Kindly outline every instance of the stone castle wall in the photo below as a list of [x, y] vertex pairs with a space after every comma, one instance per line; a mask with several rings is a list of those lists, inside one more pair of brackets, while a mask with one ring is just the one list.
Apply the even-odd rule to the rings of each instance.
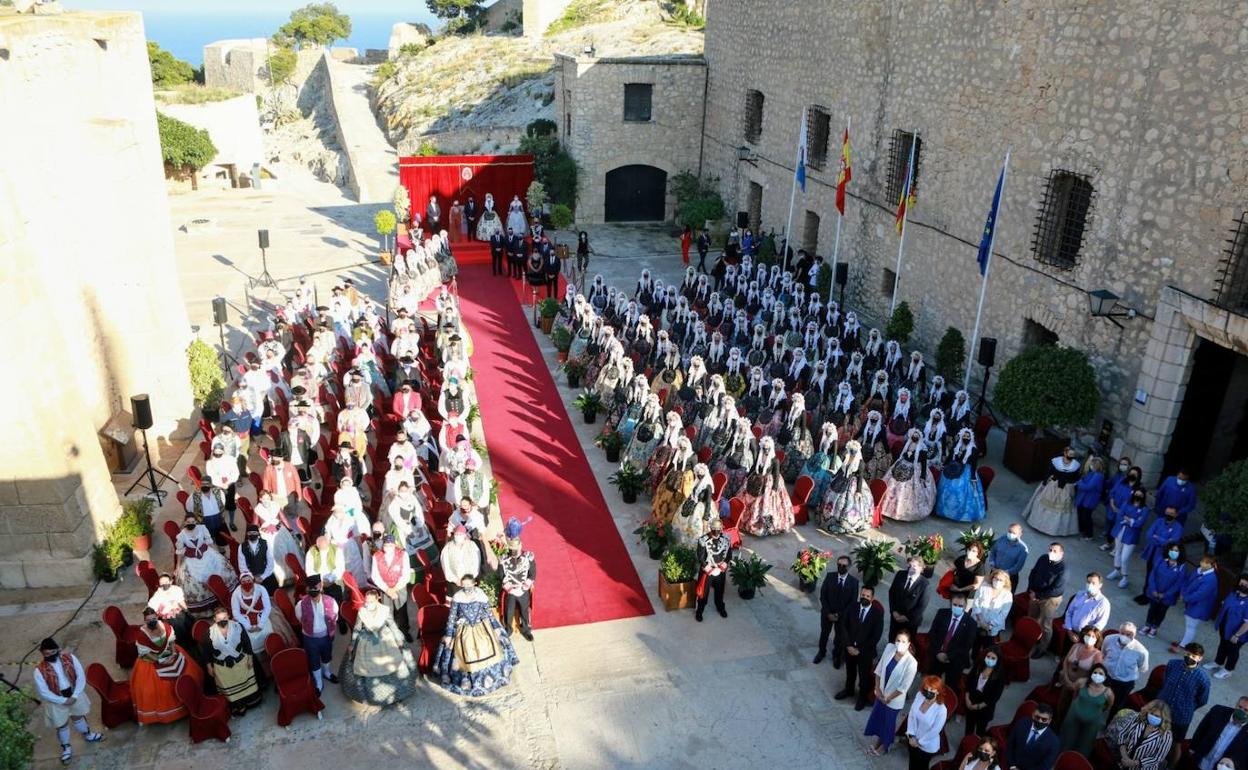
[[204, 47], [204, 66], [205, 84], [209, 87], [223, 87], [246, 93], [255, 93], [261, 91], [265, 82], [267, 49], [268, 41], [263, 38], [217, 41]]
[[138, 393], [150, 393], [156, 425], [150, 440], [187, 431], [192, 410], [185, 355], [191, 334], [177, 276], [143, 25], [138, 13], [71, 13], [44, 17], [0, 15], [0, 104], [22, 120], [8, 121], [0, 155], [0, 322], [7, 330], [7, 376], [0, 378], [0, 397], [12, 407], [0, 443], [0, 587], [77, 584], [89, 581], [89, 549], [100, 531], [119, 514], [118, 500], [96, 433]]
[[[893, 269], [899, 243], [892, 224], [896, 200], [885, 200], [890, 138], [895, 129], [920, 132], [923, 142], [915, 210], [907, 232], [899, 295], [916, 311], [916, 346], [930, 353], [948, 325], [971, 335], [979, 289], [975, 252], [1005, 151], [1013, 153], [997, 235], [981, 335], [998, 338], [998, 366], [1022, 349], [1025, 319], [1036, 321], [1091, 355], [1105, 399], [1102, 410], [1121, 437], [1162, 289], [1171, 284], [1201, 298], [1211, 298], [1226, 242], [1248, 203], [1248, 59], [1242, 31], [1248, 21], [1248, 6], [1226, 0], [1157, 3], [1135, 0], [1113, 6], [1042, 2], [951, 4], [929, 0], [871, 3], [798, 4], [771, 0], [710, 0], [706, 40], [709, 81], [704, 172], [718, 177], [730, 211], [745, 210], [750, 181], [761, 185], [763, 226], [781, 233], [788, 209], [800, 115], [807, 105], [820, 104], [831, 113], [832, 137], [827, 168], [810, 171], [806, 194], [798, 194], [793, 230], [801, 242], [805, 210], [819, 214], [818, 252], [830, 256], [838, 217], [833, 204], [841, 131], [850, 117], [854, 180], [841, 235], [840, 259], [851, 264], [847, 301], [882, 326], [890, 300], [882, 289], [883, 269]], [[1077, 266], [1067, 271], [1043, 265], [1034, 258], [1031, 245], [1048, 175], [1055, 168], [1088, 175], [1096, 192]], [[765, 108], [756, 164], [738, 161], [747, 88], [764, 92]], [[1089, 315], [1086, 290], [1104, 287], [1140, 313], [1122, 329]]]

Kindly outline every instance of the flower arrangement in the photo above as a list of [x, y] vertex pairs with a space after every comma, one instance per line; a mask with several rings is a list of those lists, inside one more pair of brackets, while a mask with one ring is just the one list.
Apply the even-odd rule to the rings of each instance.
[[539, 315], [543, 318], [553, 318], [559, 313], [560, 305], [559, 301], [553, 298], [548, 297], [540, 301], [538, 305]]
[[654, 518], [650, 518], [637, 529], [633, 531], [647, 547], [652, 556], [657, 557], [669, 544], [671, 540], [671, 532], [669, 527], [663, 522]]
[[601, 409], [602, 403], [602, 397], [597, 393], [590, 390], [585, 390], [574, 399], [572, 403], [573, 407], [583, 412], [591, 412], [596, 413]]
[[584, 357], [569, 357], [562, 365], [562, 370], [570, 378], [574, 377], [579, 379], [586, 372], [588, 365]]
[[605, 451], [618, 450], [622, 448], [623, 442], [623, 438], [619, 431], [612, 428], [606, 428], [594, 438], [594, 444]]
[[821, 551], [811, 545], [799, 551], [790, 568], [803, 583], [814, 583], [825, 572], [828, 562], [833, 556], [832, 552]]
[[930, 566], [935, 565], [940, 558], [944, 550], [944, 541], [942, 536], [938, 534], [924, 536], [917, 536], [909, 538], [901, 544], [901, 551], [906, 557], [917, 556], [922, 559], [924, 564]]
[[478, 587], [485, 593], [489, 606], [494, 607], [498, 607], [500, 597], [502, 594], [502, 579], [498, 570], [484, 570], [478, 583]]
[[554, 328], [551, 335], [552, 343], [558, 352], [565, 353], [569, 350], [572, 342], [572, 332], [565, 326], [559, 326]]
[[508, 547], [505, 538], [501, 533], [488, 540], [488, 544], [495, 557], [501, 557], [507, 553]]
[[625, 502], [631, 503], [636, 502], [637, 494], [643, 489], [646, 477], [644, 472], [625, 462], [608, 480], [618, 488]]
[[991, 548], [995, 538], [994, 531], [990, 528], [982, 528], [979, 526], [975, 526], [962, 532], [958, 539], [958, 543], [962, 545], [964, 549], [968, 548], [972, 543], [977, 543], [981, 546], [982, 554], [985, 558]]

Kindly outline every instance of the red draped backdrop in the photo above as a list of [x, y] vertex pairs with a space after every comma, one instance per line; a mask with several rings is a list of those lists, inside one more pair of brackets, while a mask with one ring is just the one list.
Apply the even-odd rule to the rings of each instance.
[[407, 188], [411, 201], [411, 212], [420, 214], [422, 220], [431, 195], [437, 196], [444, 220], [453, 202], [466, 203], [469, 195], [474, 195], [480, 212], [484, 210], [485, 195], [492, 192], [495, 203], [495, 211], [505, 218], [509, 204], [515, 195], [523, 201], [534, 174], [533, 155], [466, 155], [456, 156], [402, 157], [399, 161], [400, 182]]

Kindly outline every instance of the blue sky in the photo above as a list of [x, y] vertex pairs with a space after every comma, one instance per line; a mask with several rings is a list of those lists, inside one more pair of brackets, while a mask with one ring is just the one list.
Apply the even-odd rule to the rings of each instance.
[[[256, 13], [288, 12], [307, 3], [296, 0], [285, 1], [279, 0], [210, 0], [202, 4], [186, 0], [67, 0], [66, 5], [71, 8], [86, 10], [126, 10], [171, 12], [184, 11], [196, 13], [218, 12], [225, 13], [251, 12]], [[337, 8], [349, 14], [390, 14], [398, 18], [428, 16], [428, 10], [423, 0], [336, 0]]]

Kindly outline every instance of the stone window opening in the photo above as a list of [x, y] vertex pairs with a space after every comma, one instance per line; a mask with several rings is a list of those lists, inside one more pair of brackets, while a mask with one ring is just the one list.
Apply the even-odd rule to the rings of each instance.
[[827, 108], [817, 105], [811, 105], [807, 113], [807, 157], [808, 165], [816, 169], [824, 169], [827, 165], [830, 136], [830, 114]]
[[897, 275], [895, 271], [889, 268], [883, 268], [880, 289], [882, 295], [889, 297], [893, 295], [897, 279]]
[[1023, 351], [1042, 345], [1057, 345], [1059, 341], [1059, 335], [1042, 324], [1030, 318], [1024, 318], [1024, 322], [1021, 346]]
[[1217, 304], [1236, 313], [1248, 314], [1248, 212], [1244, 212], [1235, 223], [1235, 227], [1218, 268], [1218, 275], [1215, 286]]
[[1094, 198], [1094, 190], [1088, 176], [1066, 170], [1052, 169], [1049, 174], [1033, 239], [1032, 247], [1035, 258], [1041, 263], [1062, 269], [1072, 269], [1077, 265], [1084, 234], [1087, 229], [1089, 212]]
[[624, 87], [624, 122], [650, 122], [652, 118], [652, 100], [653, 84], [647, 83], [627, 83]]
[[892, 206], [899, 203], [906, 181], [912, 144], [914, 149], [914, 167], [911, 192], [917, 191], [920, 177], [923, 141], [912, 132], [896, 129], [891, 136], [889, 155], [889, 174], [887, 182], [887, 199]]
[[761, 91], [755, 90], [747, 90], [745, 100], [744, 129], [744, 137], [747, 142], [756, 143], [761, 139], [763, 128], [763, 117], [765, 97]]

